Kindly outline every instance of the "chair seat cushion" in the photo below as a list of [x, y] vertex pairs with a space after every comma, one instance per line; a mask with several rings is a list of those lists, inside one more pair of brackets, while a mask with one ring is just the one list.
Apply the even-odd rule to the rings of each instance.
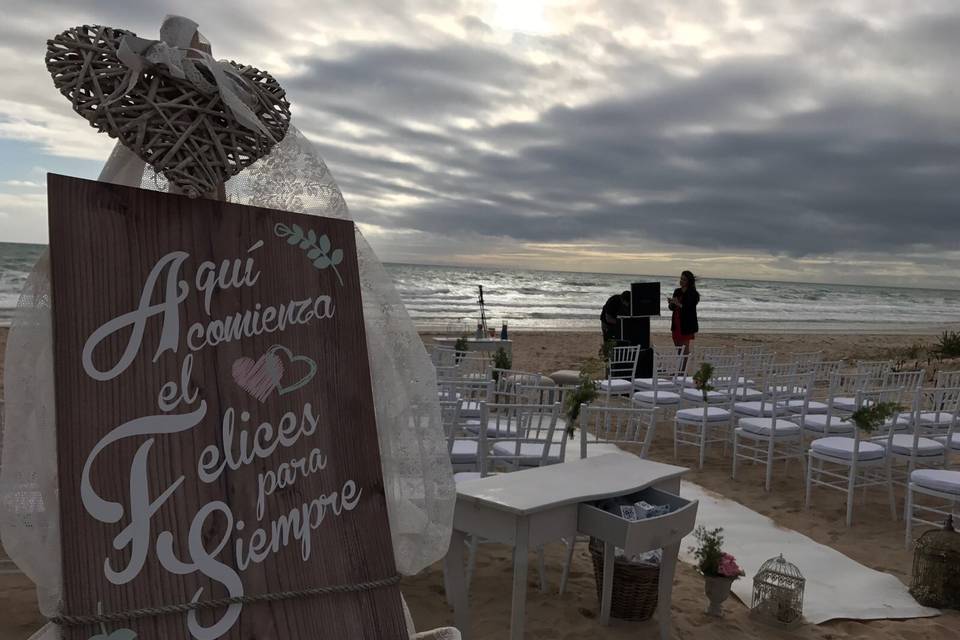
[[901, 413], [894, 417], [894, 419], [885, 423], [882, 428], [886, 428], [892, 425], [895, 432], [913, 431], [913, 419], [911, 414], [907, 413]]
[[739, 401], [753, 401], [763, 399], [763, 392], [757, 389], [750, 387], [736, 387], [734, 394], [735, 399]]
[[857, 400], [853, 397], [835, 397], [833, 399], [832, 406], [837, 409], [844, 411], [854, 411], [856, 407], [855, 404]]
[[[854, 439], [845, 437], [826, 437], [814, 440], [810, 446], [811, 451], [827, 456], [849, 460], [853, 460], [854, 448]], [[862, 461], [883, 459], [885, 455], [885, 447], [876, 443], [868, 441], [860, 441], [858, 460]]]
[[[487, 437], [492, 438], [512, 436], [516, 434], [516, 425], [515, 421], [500, 420], [499, 425], [495, 418], [489, 418], [487, 428]], [[479, 419], [470, 419], [464, 422], [464, 429], [469, 432], [474, 434], [478, 434], [480, 430]]]
[[[696, 388], [696, 383], [692, 376], [684, 376], [677, 379], [677, 384], [685, 387]], [[753, 380], [743, 377], [738, 377], [738, 381], [737, 384], [741, 386], [748, 386], [756, 384]], [[725, 383], [730, 378], [726, 376], [715, 378], [714, 382], [721, 382]]]
[[746, 418], [741, 418], [738, 423], [739, 428], [737, 432], [745, 432], [750, 434], [769, 437], [773, 433], [776, 438], [782, 437], [797, 436], [801, 431], [800, 426], [785, 419], [777, 419], [774, 432], [774, 419], [771, 417], [748, 417]]
[[[707, 392], [707, 403], [719, 403], [728, 402], [730, 398], [726, 393], [714, 390]], [[702, 391], [696, 389], [684, 388], [682, 394], [685, 399], [702, 403], [704, 398]]]
[[573, 370], [560, 370], [549, 374], [549, 378], [551, 378], [556, 385], [561, 386], [577, 385], [579, 381], [579, 371]]
[[[638, 389], [652, 389], [654, 386], [654, 378], [635, 378], [633, 381], [634, 387]], [[675, 386], [671, 380], [663, 378], [656, 378], [656, 384], [658, 389], [671, 389]]]
[[[808, 402], [807, 409], [807, 415], [818, 414], [824, 414], [828, 412], [828, 407], [826, 403], [812, 400]], [[804, 404], [803, 400], [794, 399], [787, 401], [786, 405], [792, 413], [800, 414], [803, 410]]]
[[[834, 397], [832, 406], [838, 410], [852, 412], [856, 409], [856, 397]], [[866, 407], [874, 403], [868, 399], [863, 402]]]
[[[951, 450], [960, 450], [960, 432], [954, 432], [951, 437], [950, 446]], [[941, 443], [946, 443], [946, 436], [940, 436], [933, 439]]]
[[[519, 452], [519, 457], [517, 453], [517, 441], [499, 441], [494, 444], [492, 448], [494, 455], [500, 457], [508, 457], [514, 460], [519, 460], [520, 464], [524, 464], [539, 465], [543, 454], [546, 443], [534, 442], [526, 442], [520, 443]], [[547, 464], [556, 463], [561, 461], [561, 445], [554, 443], [550, 447], [546, 462]]]
[[921, 469], [912, 471], [910, 478], [911, 483], [926, 488], [947, 493], [956, 494], [960, 495], [960, 471], [956, 471], [939, 469]]
[[707, 422], [719, 422], [728, 421], [730, 417], [730, 413], [724, 409], [717, 407], [700, 407], [683, 409], [676, 412], [676, 419], [681, 422], [692, 423], [698, 423], [703, 422], [705, 413]]
[[[929, 438], [921, 437], [917, 439], [917, 456], [938, 456], [943, 454], [944, 450], [944, 444]], [[894, 434], [890, 443], [893, 453], [910, 456], [912, 451], [914, 435], [910, 434]], [[887, 436], [879, 436], [871, 440], [883, 445], [887, 444]]]
[[922, 412], [920, 415], [920, 423], [927, 425], [949, 425], [954, 420], [954, 416], [952, 413], [944, 411], [932, 411], [928, 412]]
[[[816, 414], [812, 415], [808, 414], [801, 425], [805, 430], [823, 433], [827, 433], [827, 424], [828, 414]], [[853, 429], [853, 424], [847, 420], [834, 415], [830, 421], [829, 428], [830, 432], [841, 433], [852, 433]], [[794, 420], [799, 422], [799, 418], [794, 418]]]
[[466, 481], [476, 480], [482, 477], [480, 472], [456, 472], [453, 477], [456, 484]]
[[597, 381], [598, 388], [603, 392], [608, 392], [614, 394], [627, 394], [633, 392], [633, 383], [631, 380], [619, 379], [610, 379]]
[[[751, 401], [739, 402], [734, 403], [733, 408], [735, 414], [758, 417], [763, 416], [770, 416], [774, 415], [774, 406], [769, 402]], [[781, 406], [777, 411], [777, 415], [783, 415], [787, 411]]]
[[461, 464], [472, 463], [477, 460], [478, 444], [477, 440], [455, 440], [450, 453], [451, 462], [454, 464]]
[[634, 393], [632, 397], [633, 401], [638, 404], [651, 405], [655, 405], [678, 404], [680, 400], [680, 396], [675, 392], [665, 391], [658, 388], [656, 391], [651, 390], [647, 391], [639, 391]]

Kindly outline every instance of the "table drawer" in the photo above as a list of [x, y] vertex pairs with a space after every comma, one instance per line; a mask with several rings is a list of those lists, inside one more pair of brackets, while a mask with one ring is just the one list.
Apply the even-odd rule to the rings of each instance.
[[578, 514], [578, 531], [583, 534], [593, 536], [623, 549], [629, 555], [674, 544], [693, 530], [695, 523], [698, 503], [655, 488], [648, 488], [638, 492], [606, 501], [615, 504], [631, 504], [642, 500], [655, 505], [670, 505], [671, 513], [636, 521], [631, 521], [607, 511], [596, 504], [586, 503], [579, 505]]

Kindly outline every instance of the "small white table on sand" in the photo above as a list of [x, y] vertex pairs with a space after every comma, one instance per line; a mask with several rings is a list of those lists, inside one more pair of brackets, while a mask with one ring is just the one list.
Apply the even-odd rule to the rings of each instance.
[[[481, 338], [467, 337], [468, 351], [491, 352], [495, 352], [502, 347], [506, 353], [511, 354], [512, 350], [512, 340], [501, 340], [498, 338]], [[439, 345], [453, 347], [457, 339], [450, 337], [435, 337], [434, 342]]]
[[[447, 599], [454, 607], [455, 625], [467, 640], [469, 631], [469, 608], [464, 575], [464, 548], [467, 535], [475, 535], [485, 540], [509, 544], [514, 547], [514, 564], [510, 639], [523, 639], [527, 582], [528, 551], [562, 538], [573, 540], [578, 532], [604, 540], [604, 571], [600, 622], [605, 625], [609, 623], [616, 546], [631, 555], [662, 547], [657, 615], [662, 639], [669, 639], [672, 584], [681, 538], [693, 529], [698, 504], [678, 497], [681, 477], [688, 469], [641, 459], [628, 453], [611, 453], [579, 460], [458, 483], [452, 538], [444, 566]], [[633, 494], [642, 490], [659, 491], [674, 509], [668, 515], [630, 523], [588, 503]]]

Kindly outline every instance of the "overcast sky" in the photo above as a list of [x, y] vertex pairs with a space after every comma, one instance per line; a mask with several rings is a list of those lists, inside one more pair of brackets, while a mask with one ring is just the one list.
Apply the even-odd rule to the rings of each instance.
[[747, 0], [666, 2], [606, 0], [561, 2], [409, 0], [179, 2], [4, 0], [0, 39], [0, 241], [46, 242], [45, 171], [95, 178], [112, 144], [87, 125], [55, 90], [43, 62], [46, 38], [77, 24], [110, 24], [153, 39], [166, 12], [196, 19], [217, 55], [269, 69], [287, 89], [297, 126], [315, 142], [341, 187], [354, 216], [384, 261], [506, 266], [644, 274], [672, 274], [686, 267], [703, 276], [960, 287], [960, 1]]

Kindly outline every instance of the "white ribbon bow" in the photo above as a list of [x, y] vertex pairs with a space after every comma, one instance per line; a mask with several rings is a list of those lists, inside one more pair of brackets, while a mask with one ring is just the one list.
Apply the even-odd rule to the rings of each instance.
[[181, 16], [166, 16], [160, 30], [161, 40], [149, 40], [126, 34], [120, 42], [118, 57], [131, 71], [128, 83], [121, 94], [114, 96], [114, 101], [132, 90], [144, 69], [154, 66], [163, 66], [172, 77], [186, 81], [206, 95], [219, 94], [227, 110], [235, 117], [239, 124], [251, 131], [262, 133], [274, 143], [278, 142], [252, 110], [257, 101], [255, 88], [228, 62], [215, 60], [209, 53], [192, 47], [195, 36], [201, 44], [209, 44], [198, 31], [198, 23]]

